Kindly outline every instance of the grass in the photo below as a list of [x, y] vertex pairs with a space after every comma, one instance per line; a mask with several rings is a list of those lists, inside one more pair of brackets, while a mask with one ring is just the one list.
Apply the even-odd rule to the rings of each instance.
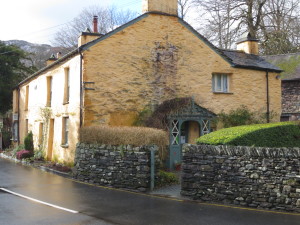
[[222, 145], [245, 146], [268, 147], [300, 147], [300, 127], [299, 123], [293, 122], [282, 122], [280, 123], [260, 124], [241, 126], [233, 127], [224, 129], [208, 134], [197, 139], [197, 144]]

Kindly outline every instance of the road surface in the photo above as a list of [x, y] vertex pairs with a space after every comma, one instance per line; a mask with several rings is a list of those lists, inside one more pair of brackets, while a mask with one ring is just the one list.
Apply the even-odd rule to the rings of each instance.
[[242, 209], [231, 207], [202, 204], [186, 201], [179, 201], [175, 199], [168, 199], [151, 196], [84, 184], [33, 168], [14, 163], [8, 160], [0, 159], [0, 225], [15, 225], [19, 224], [26, 225], [74, 225], [72, 224], [127, 225], [206, 225], [300, 225], [300, 214], [296, 215], [285, 213], [281, 213]]

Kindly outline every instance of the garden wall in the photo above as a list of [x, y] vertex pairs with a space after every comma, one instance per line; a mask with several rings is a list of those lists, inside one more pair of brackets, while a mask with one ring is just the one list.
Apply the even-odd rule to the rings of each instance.
[[193, 145], [185, 145], [183, 149], [183, 156], [182, 189], [181, 194], [192, 198], [196, 200], [215, 202], [220, 202], [258, 208], [264, 208], [300, 212], [300, 148], [263, 148], [245, 147], [223, 146]]
[[[125, 146], [122, 145], [118, 146], [105, 145], [85, 144], [77, 144], [75, 159], [74, 178], [86, 182], [94, 184], [126, 189], [142, 192], [144, 192], [150, 189], [151, 177], [151, 149], [158, 150], [157, 146], [151, 146], [133, 147], [129, 145]], [[156, 160], [154, 161], [158, 162], [158, 151], [156, 151]]]

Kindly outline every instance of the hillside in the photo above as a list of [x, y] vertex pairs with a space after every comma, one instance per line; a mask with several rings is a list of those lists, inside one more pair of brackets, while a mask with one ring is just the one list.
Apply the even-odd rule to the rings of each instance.
[[62, 52], [64, 56], [67, 52], [70, 50], [65, 48], [59, 47], [52, 47], [51, 45], [45, 44], [36, 44], [21, 40], [10, 40], [8, 41], [3, 41], [8, 45], [15, 45], [19, 47], [23, 50], [29, 53], [31, 53], [30, 55], [31, 61], [24, 62], [29, 65], [33, 65], [39, 69], [43, 68], [46, 64], [46, 60], [52, 55], [50, 54], [55, 54], [58, 52]]

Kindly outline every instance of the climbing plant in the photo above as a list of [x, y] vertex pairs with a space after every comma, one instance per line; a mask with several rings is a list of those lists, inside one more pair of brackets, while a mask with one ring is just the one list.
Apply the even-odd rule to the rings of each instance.
[[40, 115], [42, 119], [44, 125], [43, 129], [42, 136], [41, 144], [39, 150], [43, 152], [45, 150], [46, 146], [46, 140], [48, 139], [48, 135], [49, 125], [50, 119], [52, 115], [52, 111], [51, 108], [47, 107], [43, 108], [40, 108]]
[[184, 98], [176, 98], [169, 100], [165, 101], [159, 105], [158, 105], [154, 111], [151, 111], [149, 107], [147, 107], [142, 111], [139, 114], [136, 125], [150, 127], [160, 129], [167, 131], [168, 131], [169, 128], [168, 123], [168, 116], [172, 114], [174, 114], [184, 108], [188, 105], [192, 103], [192, 98], [188, 97]]

